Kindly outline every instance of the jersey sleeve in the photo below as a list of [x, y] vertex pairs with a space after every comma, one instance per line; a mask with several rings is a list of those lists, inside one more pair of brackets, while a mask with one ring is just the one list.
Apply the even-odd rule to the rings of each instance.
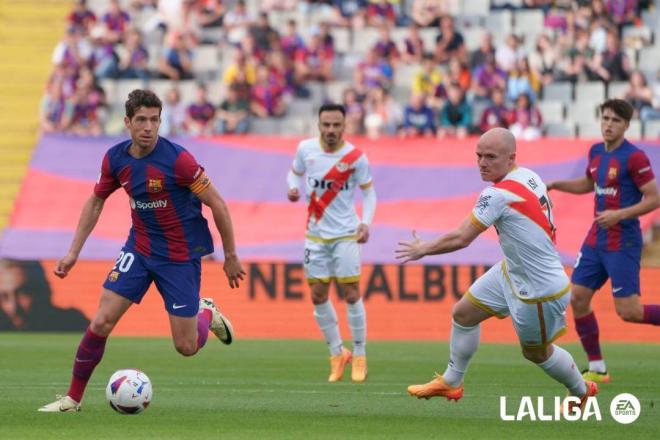
[[639, 150], [631, 154], [628, 161], [628, 171], [631, 177], [638, 188], [653, 180], [655, 177], [648, 158], [644, 151]]
[[585, 166], [585, 173], [586, 177], [591, 178], [589, 179], [595, 180], [590, 170], [590, 167], [592, 159], [595, 146], [593, 144], [589, 151], [587, 158], [587, 162]]
[[293, 160], [292, 167], [292, 171], [296, 174], [300, 176], [304, 174], [306, 170], [302, 149], [300, 144], [297, 149]]
[[502, 192], [492, 187], [488, 187], [482, 191], [472, 211], [471, 216], [472, 223], [479, 229], [484, 230], [494, 224], [497, 219], [499, 219], [507, 205], [507, 202]]
[[356, 163], [355, 175], [355, 179], [358, 185], [363, 189], [365, 189], [371, 185], [372, 181], [372, 177], [370, 173], [370, 169], [368, 160], [366, 155], [363, 153]]
[[205, 172], [203, 167], [199, 165], [193, 156], [188, 151], [183, 151], [177, 158], [175, 164], [175, 180], [178, 185], [187, 187], [195, 194], [199, 194], [209, 187], [211, 183], [209, 178]]
[[94, 188], [94, 194], [101, 199], [105, 199], [117, 189], [121, 186], [119, 181], [113, 174], [108, 153], [106, 153], [103, 159], [100, 173]]

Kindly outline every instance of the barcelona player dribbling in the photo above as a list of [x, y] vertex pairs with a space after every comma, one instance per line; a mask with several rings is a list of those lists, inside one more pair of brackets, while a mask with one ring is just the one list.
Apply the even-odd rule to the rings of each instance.
[[642, 246], [642, 236], [638, 217], [660, 207], [660, 199], [653, 170], [645, 153], [623, 137], [633, 114], [633, 107], [624, 100], [612, 99], [601, 104], [601, 130], [604, 142], [593, 145], [589, 152], [586, 174], [578, 179], [550, 182], [547, 189], [577, 194], [595, 192], [594, 220], [576, 260], [572, 280], [573, 285], [571, 303], [575, 319], [576, 328], [589, 361], [589, 368], [582, 372], [585, 379], [600, 382], [609, 382], [610, 378], [600, 350], [598, 324], [591, 306], [592, 295], [610, 278], [616, 312], [624, 321], [660, 325], [660, 305], [643, 305], [640, 301], [640, 265]]
[[185, 148], [158, 136], [162, 103], [154, 93], [144, 90], [133, 90], [126, 102], [125, 124], [132, 138], [110, 148], [103, 159], [101, 173], [91, 196], [84, 206], [69, 252], [56, 264], [55, 275], [63, 279], [73, 267], [84, 244], [97, 222], [107, 197], [122, 186], [130, 198], [132, 225], [129, 236], [105, 282], [98, 309], [80, 343], [75, 357], [70, 385], [67, 394], [40, 408], [42, 412], [78, 412], [84, 391], [94, 369], [102, 359], [107, 339], [116, 324], [133, 303], [139, 303], [153, 281], [164, 301], [169, 317], [172, 336], [176, 350], [184, 356], [191, 356], [204, 346], [210, 329], [224, 344], [231, 344], [233, 336], [231, 324], [221, 313], [210, 298], [200, 299], [201, 257], [213, 252], [213, 243], [207, 222], [201, 214], [201, 203], [209, 205], [222, 240], [225, 257], [224, 268], [231, 288], [237, 287], [245, 273], [236, 254], [232, 224], [226, 204], [202, 168]]

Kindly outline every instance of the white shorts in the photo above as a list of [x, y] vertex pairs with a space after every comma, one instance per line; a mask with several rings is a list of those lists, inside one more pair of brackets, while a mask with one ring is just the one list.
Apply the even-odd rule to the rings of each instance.
[[502, 268], [502, 264], [498, 263], [490, 269], [473, 283], [466, 294], [467, 298], [475, 305], [488, 313], [501, 319], [510, 315], [521, 345], [528, 347], [546, 346], [565, 333], [566, 329], [566, 319], [565, 312], [570, 300], [570, 288], [563, 295], [540, 302], [525, 302], [515, 296]]
[[333, 279], [341, 283], [349, 283], [358, 282], [360, 278], [361, 270], [360, 248], [356, 240], [352, 237], [349, 239], [340, 239], [332, 241], [319, 239], [314, 237], [307, 237], [305, 241], [304, 262], [304, 269], [306, 277], [309, 283], [328, 283]]

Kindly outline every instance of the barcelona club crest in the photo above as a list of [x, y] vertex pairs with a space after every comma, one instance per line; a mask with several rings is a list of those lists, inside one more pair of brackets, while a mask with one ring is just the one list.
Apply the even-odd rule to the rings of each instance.
[[617, 178], [617, 168], [613, 167], [610, 167], [608, 173], [608, 178], [612, 180]]
[[155, 193], [159, 192], [163, 190], [163, 183], [162, 179], [148, 179], [147, 184], [147, 191], [150, 193]]
[[110, 282], [114, 282], [117, 281], [119, 274], [119, 272], [117, 271], [113, 271], [109, 274], [108, 279]]

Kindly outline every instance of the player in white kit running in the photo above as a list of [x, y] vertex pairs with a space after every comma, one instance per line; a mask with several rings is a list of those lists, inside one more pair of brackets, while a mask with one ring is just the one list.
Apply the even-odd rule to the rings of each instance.
[[[315, 318], [329, 346], [331, 371], [328, 380], [333, 383], [342, 379], [346, 365], [352, 361], [352, 381], [363, 382], [367, 378], [366, 343], [366, 312], [359, 290], [361, 267], [359, 243], [366, 243], [369, 237], [369, 226], [375, 213], [376, 197], [366, 155], [361, 151], [343, 139], [345, 109], [342, 105], [326, 104], [319, 109], [319, 123], [320, 137], [302, 141], [298, 146], [292, 166], [287, 179], [289, 189], [287, 194], [289, 201], [296, 202], [299, 198], [304, 175], [308, 209], [307, 227], [304, 255], [304, 271], [311, 289]], [[340, 334], [335, 310], [328, 298], [329, 284], [334, 279], [347, 302], [348, 322], [353, 338], [353, 353], [344, 347]], [[362, 220], [358, 218], [354, 205], [355, 190], [358, 186], [362, 190], [363, 204]]]
[[531, 170], [516, 166], [516, 142], [510, 131], [496, 127], [484, 134], [479, 140], [476, 151], [479, 169], [482, 179], [494, 184], [482, 191], [471, 213], [458, 229], [432, 241], [423, 241], [413, 232], [414, 240], [400, 242], [395, 254], [405, 263], [429, 255], [448, 253], [467, 247], [478, 235], [492, 225], [496, 228], [505, 258], [479, 278], [453, 308], [449, 363], [444, 373], [425, 384], [408, 386], [408, 393], [421, 399], [440, 396], [455, 400], [463, 397], [463, 377], [479, 343], [480, 322], [492, 317], [504, 318], [510, 316], [519, 339], [524, 357], [538, 365], [551, 377], [566, 386], [570, 394], [581, 398], [581, 405], [586, 404], [586, 398], [598, 392], [595, 382], [585, 382], [575, 365], [572, 355], [552, 342], [566, 331], [565, 310], [570, 301], [570, 284], [554, 245], [555, 229], [552, 220], [551, 206], [545, 185], [538, 175]]

